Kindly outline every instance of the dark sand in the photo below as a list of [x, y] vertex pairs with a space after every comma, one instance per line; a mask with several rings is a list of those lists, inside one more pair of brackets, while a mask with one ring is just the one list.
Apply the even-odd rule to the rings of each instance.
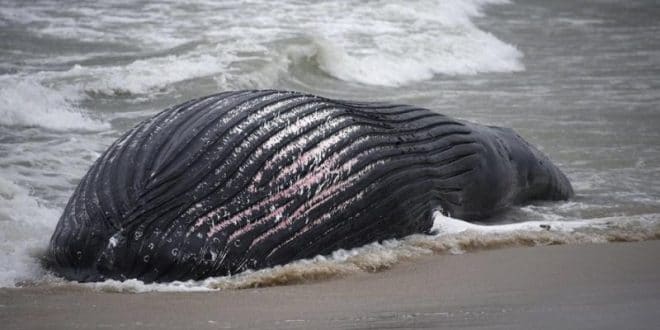
[[519, 248], [487, 251], [456, 256], [431, 256], [400, 264], [389, 270], [374, 274], [360, 274], [322, 282], [277, 287], [202, 293], [149, 293], [143, 294], [109, 293], [73, 288], [31, 288], [0, 290], [0, 329], [17, 329], [159, 328], [166, 329], [273, 328], [317, 329], [322, 328], [380, 329], [389, 328], [586, 329], [660, 329], [660, 240], [637, 243], [622, 243]]

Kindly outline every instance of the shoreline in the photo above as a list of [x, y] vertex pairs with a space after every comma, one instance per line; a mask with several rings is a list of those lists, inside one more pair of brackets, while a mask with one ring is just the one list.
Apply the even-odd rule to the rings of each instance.
[[510, 248], [457, 255], [432, 255], [400, 263], [385, 271], [351, 275], [341, 278], [301, 284], [263, 288], [194, 293], [111, 293], [72, 287], [31, 287], [16, 289], [0, 289], [0, 322], [4, 329], [142, 328], [159, 329], [277, 328], [312, 329], [452, 327], [465, 329], [482, 327], [508, 329], [554, 329], [558, 328], [603, 329], [649, 329], [660, 323], [660, 268], [657, 258], [660, 247], [660, 240], [642, 242]]

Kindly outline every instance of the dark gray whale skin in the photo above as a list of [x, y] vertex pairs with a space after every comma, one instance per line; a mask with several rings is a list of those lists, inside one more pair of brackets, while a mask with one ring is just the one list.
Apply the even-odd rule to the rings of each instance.
[[265, 90], [227, 92], [192, 100], [167, 109], [132, 128], [107, 149], [83, 177], [67, 205], [52, 236], [45, 262], [55, 273], [72, 280], [85, 281], [137, 278], [146, 282], [200, 279], [273, 266], [387, 239], [430, 231], [434, 210], [465, 220], [482, 220], [510, 206], [536, 200], [566, 200], [574, 194], [567, 177], [540, 152], [510, 129], [480, 125], [454, 119], [416, 106], [341, 101], [293, 92]]

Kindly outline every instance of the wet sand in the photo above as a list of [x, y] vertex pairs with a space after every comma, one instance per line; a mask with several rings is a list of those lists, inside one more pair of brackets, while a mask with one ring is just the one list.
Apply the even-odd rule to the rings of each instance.
[[29, 288], [0, 290], [0, 327], [4, 329], [214, 329], [231, 328], [360, 329], [409, 328], [568, 329], [656, 329], [660, 323], [660, 240], [647, 242], [575, 245], [502, 249], [461, 255], [431, 256], [399, 264], [389, 270], [378, 273], [353, 275], [338, 279], [312, 283], [276, 287], [201, 293], [151, 293], [139, 294], [99, 292], [80, 288]]

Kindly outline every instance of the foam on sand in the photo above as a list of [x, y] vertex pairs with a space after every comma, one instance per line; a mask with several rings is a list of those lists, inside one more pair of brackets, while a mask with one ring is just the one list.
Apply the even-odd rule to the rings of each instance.
[[[96, 283], [80, 284], [86, 287], [106, 292], [150, 292], [155, 291], [178, 292], [207, 291], [230, 289], [238, 289], [292, 284], [329, 279], [358, 273], [383, 271], [402, 261], [413, 260], [423, 256], [437, 254], [459, 254], [473, 251], [495, 249], [509, 247], [596, 243], [627, 241], [641, 241], [651, 239], [660, 239], [660, 218], [656, 215], [621, 218], [608, 218], [580, 221], [536, 221], [499, 225], [478, 225], [436, 214], [434, 228], [436, 235], [414, 235], [398, 240], [390, 240], [349, 250], [339, 250], [328, 256], [318, 256], [311, 259], [301, 260], [284, 265], [256, 271], [247, 271], [236, 275], [209, 278], [202, 281], [194, 281], [146, 284], [137, 280], [118, 281], [112, 280]], [[73, 284], [50, 278], [53, 284], [69, 286]]]

